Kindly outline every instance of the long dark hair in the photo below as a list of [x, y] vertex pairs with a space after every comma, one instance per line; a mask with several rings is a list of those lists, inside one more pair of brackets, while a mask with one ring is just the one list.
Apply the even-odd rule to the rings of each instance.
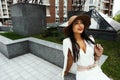
[[[68, 37], [70, 38], [72, 45], [73, 56], [74, 62], [78, 61], [80, 54], [79, 53], [80, 47], [76, 41], [74, 35], [72, 28], [73, 28], [72, 25], [74, 24], [71, 24], [67, 31], [68, 31], [67, 36]], [[95, 44], [95, 42], [94, 42], [86, 35], [85, 30], [84, 28], [84, 31], [80, 34], [82, 35], [80, 36], [88, 42], [92, 42], [90, 43]]]

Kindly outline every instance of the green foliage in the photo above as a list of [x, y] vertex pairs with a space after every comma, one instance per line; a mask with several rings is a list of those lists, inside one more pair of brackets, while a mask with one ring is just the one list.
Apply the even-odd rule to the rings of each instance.
[[119, 76], [120, 72], [120, 61], [119, 63], [120, 59], [120, 41], [113, 41], [99, 40], [97, 38], [96, 42], [99, 43], [101, 43], [104, 49], [104, 54], [108, 56], [108, 58], [105, 62], [102, 67], [103, 72], [107, 74], [108, 76], [113, 78], [115, 80], [119, 80], [120, 78], [120, 74]]
[[120, 14], [119, 14], [114, 17], [113, 18], [114, 20], [120, 23]]
[[51, 36], [54, 37], [58, 35], [57, 28], [51, 27], [53, 28], [49, 28], [43, 31], [42, 36], [45, 37]]
[[25, 38], [25, 36], [22, 36], [17, 34], [13, 32], [7, 32], [5, 33], [0, 33], [0, 35], [4, 36], [13, 40], [18, 39]]
[[50, 41], [62, 44], [62, 40], [65, 38], [64, 34], [60, 31], [58, 31], [60, 30], [55, 27], [52, 27], [47, 29], [45, 30], [44, 30], [42, 34], [33, 36], [34, 37], [47, 40]]

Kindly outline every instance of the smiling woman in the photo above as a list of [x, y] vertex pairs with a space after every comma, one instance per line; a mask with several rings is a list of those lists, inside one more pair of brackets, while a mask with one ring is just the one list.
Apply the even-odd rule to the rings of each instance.
[[[65, 29], [64, 27], [64, 32], [67, 37], [63, 41], [63, 46], [64, 60], [64, 64], [62, 77], [64, 78], [65, 75], [67, 75], [71, 68], [75, 68], [76, 80], [110, 80], [102, 71], [98, 65], [97, 63], [103, 52], [103, 47], [99, 44], [97, 43], [96, 45], [94, 38], [91, 36], [87, 36], [85, 32], [85, 28], [86, 29], [90, 26], [91, 22], [91, 20], [89, 16], [82, 14], [78, 16], [75, 15], [70, 18], [68, 22], [68, 25]], [[76, 65], [76, 67], [73, 67], [73, 65]]]

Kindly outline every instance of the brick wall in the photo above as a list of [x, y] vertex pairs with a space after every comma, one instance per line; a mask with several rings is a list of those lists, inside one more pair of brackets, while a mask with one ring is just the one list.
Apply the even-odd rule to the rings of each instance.
[[51, 16], [47, 17], [47, 23], [54, 23], [55, 21], [55, 0], [49, 0], [50, 2], [50, 15]]

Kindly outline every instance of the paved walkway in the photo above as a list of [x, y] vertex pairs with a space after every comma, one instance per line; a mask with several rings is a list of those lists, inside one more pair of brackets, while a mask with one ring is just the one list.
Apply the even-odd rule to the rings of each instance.
[[0, 54], [0, 80], [61, 80], [60, 74], [62, 70], [62, 69], [42, 59], [38, 57], [33, 55], [30, 53], [24, 55], [11, 59], [6, 58], [1, 52]]

